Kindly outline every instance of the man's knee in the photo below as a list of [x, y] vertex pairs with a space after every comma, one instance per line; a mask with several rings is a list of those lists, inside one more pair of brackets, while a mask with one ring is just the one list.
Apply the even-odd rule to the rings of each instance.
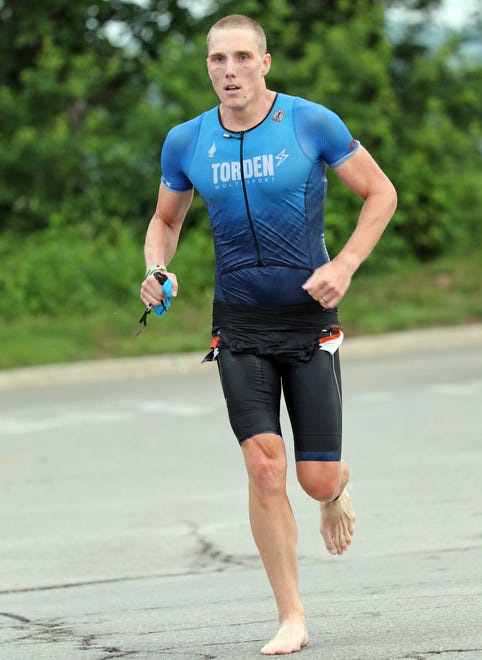
[[283, 440], [280, 437], [273, 434], [262, 434], [253, 437], [243, 442], [242, 447], [251, 487], [255, 488], [259, 495], [264, 496], [274, 495], [281, 491], [284, 492], [286, 483], [286, 457]]
[[301, 461], [297, 463], [297, 473], [299, 482], [305, 492], [314, 499], [321, 502], [328, 502], [333, 500], [339, 495], [341, 486], [341, 466], [340, 462], [331, 462]]

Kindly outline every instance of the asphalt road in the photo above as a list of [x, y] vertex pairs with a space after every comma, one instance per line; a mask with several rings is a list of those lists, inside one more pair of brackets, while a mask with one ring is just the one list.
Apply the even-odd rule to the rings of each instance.
[[[212, 659], [235, 660], [256, 658], [261, 645], [278, 630], [274, 603], [251, 537], [247, 517], [246, 479], [239, 450], [229, 428], [215, 366], [199, 364], [199, 356], [113, 361], [0, 373], [0, 656], [2, 660]], [[301, 584], [311, 639], [299, 659], [345, 660], [482, 658], [481, 446], [482, 432], [482, 325], [465, 328], [347, 341], [343, 347], [345, 434], [344, 454], [352, 469], [351, 493], [358, 520], [354, 543], [343, 558], [329, 556], [318, 532], [318, 508], [297, 486], [291, 460], [288, 489], [298, 523]], [[284, 412], [286, 443], [292, 445]]]

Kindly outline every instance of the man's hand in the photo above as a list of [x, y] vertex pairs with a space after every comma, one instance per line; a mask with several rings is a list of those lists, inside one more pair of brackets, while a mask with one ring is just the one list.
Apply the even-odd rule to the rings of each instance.
[[334, 260], [323, 265], [317, 268], [301, 287], [306, 291], [324, 308], [332, 308], [336, 307], [343, 297], [350, 286], [352, 274], [347, 265], [334, 259]]
[[[166, 297], [161, 285], [157, 280], [153, 273], [142, 282], [140, 293], [140, 297], [144, 304], [154, 307], [161, 305]], [[174, 298], [177, 294], [178, 288], [178, 284], [176, 276], [174, 273], [166, 272], [166, 276], [172, 281], [172, 295]]]

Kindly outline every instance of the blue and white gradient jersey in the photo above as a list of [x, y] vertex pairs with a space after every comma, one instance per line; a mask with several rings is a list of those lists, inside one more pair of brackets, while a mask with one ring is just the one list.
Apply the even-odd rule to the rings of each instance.
[[340, 118], [325, 107], [296, 97], [278, 94], [270, 111], [264, 120], [252, 129], [240, 133], [227, 130], [221, 125], [218, 108], [214, 108], [187, 122], [172, 128], [167, 137], [161, 154], [162, 184], [170, 190], [180, 192], [196, 188], [207, 206], [213, 234], [216, 260], [215, 300], [245, 305], [280, 306], [312, 302], [312, 297], [300, 287], [317, 267], [329, 261], [324, 239], [324, 206], [326, 191], [326, 166], [336, 167], [350, 157], [359, 147]]

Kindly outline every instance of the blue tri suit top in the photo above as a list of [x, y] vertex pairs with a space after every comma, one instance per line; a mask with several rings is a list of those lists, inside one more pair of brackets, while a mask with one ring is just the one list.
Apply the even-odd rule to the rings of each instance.
[[218, 108], [214, 108], [174, 128], [168, 133], [161, 154], [162, 184], [171, 191], [182, 192], [195, 188], [205, 202], [211, 223], [215, 253], [215, 300], [228, 303], [274, 307], [312, 302], [311, 296], [300, 287], [315, 269], [329, 260], [324, 238], [324, 206], [326, 191], [326, 166], [335, 167], [341, 164], [359, 148], [359, 142], [354, 139], [341, 119], [326, 107], [300, 98], [278, 93], [271, 110], [260, 124], [247, 131], [233, 132], [225, 129], [221, 123]]

